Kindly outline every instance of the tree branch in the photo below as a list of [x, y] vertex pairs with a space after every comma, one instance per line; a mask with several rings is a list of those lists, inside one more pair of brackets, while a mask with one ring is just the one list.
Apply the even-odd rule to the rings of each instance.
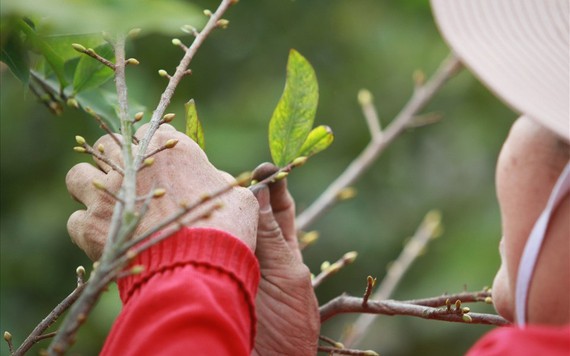
[[[401, 253], [388, 269], [386, 277], [382, 280], [378, 288], [371, 298], [375, 300], [384, 300], [389, 298], [405, 274], [412, 264], [425, 248], [430, 240], [438, 235], [440, 228], [441, 216], [439, 212], [431, 211], [425, 217], [413, 236], [405, 246]], [[345, 336], [343, 342], [348, 346], [357, 344], [364, 336], [369, 327], [375, 319], [377, 315], [369, 314], [362, 314], [356, 320]]]
[[162, 118], [180, 81], [187, 73], [187, 69], [197, 51], [208, 36], [214, 29], [218, 27], [218, 22], [229, 7], [236, 2], [233, 0], [223, 0], [215, 12], [211, 15], [209, 20], [203, 29], [196, 36], [190, 47], [188, 47], [174, 74], [169, 78], [169, 82], [163, 93], [150, 121], [149, 129], [146, 133], [145, 137], [142, 141], [137, 155], [135, 161], [135, 167], [139, 167], [145, 156], [151, 138], [159, 127]]
[[[507, 320], [497, 315], [491, 314], [473, 313], [469, 312], [470, 322], [465, 321], [463, 317], [466, 313], [460, 313], [454, 310], [449, 311], [445, 309], [431, 307], [405, 302], [390, 300], [376, 301], [378, 300], [369, 300], [364, 306], [362, 298], [353, 297], [345, 295], [337, 297], [320, 307], [321, 324], [334, 316], [343, 313], [365, 313], [389, 315], [405, 315], [428, 319], [465, 323], [495, 325], [500, 326], [510, 324]], [[453, 296], [449, 296], [445, 299], [453, 299]]]
[[373, 138], [361, 153], [345, 170], [310, 206], [297, 217], [296, 223], [298, 230], [304, 230], [317, 219], [337, 201], [338, 193], [355, 182], [369, 167], [392, 141], [403, 132], [417, 114], [434, 96], [439, 91], [446, 81], [454, 75], [460, 69], [460, 61], [451, 53], [442, 63], [436, 72], [432, 77], [425, 85], [417, 87], [409, 101], [386, 129], [379, 135], [372, 132]]

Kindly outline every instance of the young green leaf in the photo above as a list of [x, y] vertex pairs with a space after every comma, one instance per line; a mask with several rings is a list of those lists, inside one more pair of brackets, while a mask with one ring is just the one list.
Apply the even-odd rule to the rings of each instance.
[[2, 46], [0, 50], [0, 61], [4, 62], [10, 69], [16, 77], [26, 85], [28, 84], [30, 75], [29, 55], [27, 49], [24, 44], [18, 31], [11, 31], [8, 35], [6, 40], [2, 42]]
[[287, 66], [287, 76], [284, 90], [270, 121], [269, 128], [269, 144], [272, 157], [275, 164], [282, 167], [298, 156], [298, 152], [305, 141], [312, 127], [318, 103], [318, 84], [314, 70], [309, 62], [295, 50], [290, 50]]
[[199, 120], [194, 99], [192, 99], [187, 103], [185, 104], [186, 116], [186, 135], [192, 139], [205, 151], [205, 142], [203, 128]]
[[[80, 59], [75, 71], [73, 82], [74, 92], [75, 94], [88, 89], [97, 87], [103, 84], [114, 76], [114, 71], [97, 60], [86, 55], [83, 55]], [[105, 44], [94, 49], [98, 54], [107, 59], [112, 61], [114, 57], [113, 47], [109, 44]]]
[[331, 128], [325, 125], [321, 125], [313, 129], [309, 134], [307, 138], [303, 144], [297, 156], [304, 156], [309, 157], [314, 155], [324, 150], [330, 146], [334, 139], [334, 135]]

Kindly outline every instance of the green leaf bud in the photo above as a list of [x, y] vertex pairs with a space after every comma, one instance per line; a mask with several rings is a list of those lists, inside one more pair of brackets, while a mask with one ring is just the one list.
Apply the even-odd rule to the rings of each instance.
[[459, 300], [456, 300], [455, 305], [455, 306], [458, 311], [461, 307], [461, 300], [457, 299]]
[[148, 157], [150, 158], [146, 158], [143, 162], [143, 165], [146, 167], [152, 166], [154, 164], [155, 160], [155, 158], [153, 157]]
[[130, 38], [134, 38], [138, 36], [140, 34], [141, 30], [141, 28], [134, 28], [129, 31], [127, 36]]
[[301, 243], [302, 243], [306, 246], [313, 244], [318, 240], [319, 236], [319, 232], [317, 231], [309, 231], [311, 232], [304, 233], [300, 239]]
[[462, 310], [463, 313], [465, 314], [470, 312], [470, 308], [468, 307], [463, 307]]
[[100, 143], [99, 145], [98, 143], [97, 149], [99, 152], [103, 154], [105, 152], [104, 145]]
[[328, 261], [324, 261], [321, 263], [320, 270], [323, 271], [324, 271], [328, 269], [331, 265], [332, 264]]
[[143, 117], [144, 116], [144, 112], [137, 112], [134, 117], [135, 122], [136, 122], [140, 121]]
[[164, 147], [168, 149], [174, 148], [177, 144], [179, 141], [176, 139], [170, 139], [165, 143]]
[[207, 9], [204, 9], [203, 11], [204, 15], [209, 16], [207, 17], [211, 17], [212, 15], [212, 14], [211, 10]]
[[281, 180], [285, 178], [289, 175], [289, 173], [284, 171], [280, 171], [282, 172], [277, 173], [275, 177], [274, 178], [275, 181], [277, 181]]
[[70, 107], [77, 108], [75, 109], [79, 108], [79, 103], [75, 98], [71, 97], [67, 99], [66, 104]]
[[86, 48], [82, 45], [77, 43], [73, 43], [71, 46], [73, 47], [73, 49], [81, 53], [85, 53], [86, 52]]
[[76, 269], [76, 274], [78, 277], [82, 277], [85, 275], [85, 271], [86, 272], [84, 267], [82, 266], [78, 266]]
[[172, 39], [172, 44], [176, 46], [181, 46], [182, 44], [181, 40], [177, 38], [173, 38], [175, 39]]
[[467, 323], [471, 323], [473, 321], [471, 316], [468, 314], [463, 314], [462, 316], [462, 320]]
[[352, 252], [347, 252], [343, 257], [346, 263], [353, 263], [356, 259], [358, 255], [359, 254], [355, 251], [350, 251]]
[[166, 193], [166, 189], [162, 188], [158, 188], [153, 191], [153, 197], [155, 198], [159, 198], [163, 197]]
[[309, 157], [303, 156], [302, 156], [295, 158], [292, 162], [292, 166], [297, 167], [299, 167], [303, 165], [307, 162], [308, 158]]
[[134, 265], [130, 270], [131, 274], [135, 275], [140, 274], [143, 272], [144, 272], [145, 268], [143, 265]]
[[169, 76], [167, 72], [165, 71], [167, 70], [161, 69], [158, 72], [158, 74], [162, 77], [167, 77]]
[[130, 58], [126, 60], [126, 64], [129, 65], [139, 65], [140, 63], [137, 59], [133, 58]]
[[73, 148], [75, 152], [80, 153], [86, 153], [87, 151], [84, 147], [78, 146], [76, 146]]
[[77, 143], [78, 144], [82, 146], [85, 145], [86, 141], [82, 136], [77, 135], [76, 134], [75, 139]]
[[163, 120], [165, 123], [169, 123], [175, 118], [176, 114], [172, 113], [168, 113], [163, 116]]
[[372, 350], [367, 350], [363, 352], [363, 355], [370, 356], [379, 356], [379, 354]]
[[366, 89], [361, 89], [358, 93], [357, 97], [358, 99], [359, 104], [363, 106], [366, 105], [370, 105], [373, 101], [373, 97], [370, 91]]
[[5, 331], [3, 335], [4, 339], [6, 342], [11, 343], [12, 339], [12, 336], [10, 332], [6, 331]]
[[484, 301], [485, 303], [489, 304], [493, 304], [493, 301], [491, 297], [486, 297]]
[[103, 190], [105, 189], [105, 186], [103, 182], [99, 180], [95, 179], [92, 182], [93, 185], [96, 189]]
[[227, 28], [229, 24], [229, 20], [225, 19], [221, 19], [217, 21], [217, 26], [220, 28], [225, 29]]
[[344, 188], [338, 192], [337, 196], [337, 200], [339, 201], [343, 201], [348, 200], [354, 198], [357, 194], [357, 190], [353, 187], [346, 187]]

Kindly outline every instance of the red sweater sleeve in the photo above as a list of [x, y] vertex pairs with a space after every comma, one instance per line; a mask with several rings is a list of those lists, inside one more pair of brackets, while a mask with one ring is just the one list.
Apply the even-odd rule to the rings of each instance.
[[570, 325], [562, 327], [558, 327], [536, 326], [532, 325], [522, 329], [513, 326], [509, 327], [501, 327], [493, 330], [485, 335], [468, 351], [467, 356], [523, 356], [527, 355], [570, 356]]
[[219, 230], [199, 228], [185, 228], [138, 256], [132, 265], [143, 265], [145, 269], [141, 274], [126, 277], [118, 281], [119, 290], [124, 306], [113, 326], [102, 351], [102, 355], [249, 355], [252, 349], [256, 326], [254, 303], [259, 277], [259, 269], [257, 261], [251, 250], [237, 238]]

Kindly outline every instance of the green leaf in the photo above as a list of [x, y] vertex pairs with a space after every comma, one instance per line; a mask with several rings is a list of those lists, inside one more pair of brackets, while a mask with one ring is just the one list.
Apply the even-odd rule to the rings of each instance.
[[290, 50], [287, 66], [287, 76], [284, 91], [271, 118], [269, 126], [269, 144], [272, 157], [275, 164], [282, 167], [298, 156], [298, 152], [305, 141], [312, 127], [318, 103], [318, 84], [314, 70], [308, 61], [295, 50]]
[[5, 42], [3, 42], [0, 52], [0, 61], [4, 62], [8, 66], [15, 76], [27, 86], [30, 76], [30, 69], [28, 52], [19, 35], [18, 31], [11, 31], [8, 36]]
[[2, 2], [2, 15], [7, 16], [11, 15], [41, 18], [43, 27], [53, 32], [66, 34], [105, 32], [112, 33], [125, 33], [134, 28], [142, 28], [146, 33], [157, 32], [165, 34], [179, 34], [181, 25], [192, 25], [199, 29], [204, 23], [206, 18], [202, 13], [202, 9], [189, 1], [179, 0], [42, 0], [9, 0]]
[[188, 103], [185, 104], [186, 116], [186, 135], [192, 139], [205, 151], [205, 142], [203, 128], [199, 120], [196, 108], [195, 100], [191, 99]]
[[328, 126], [322, 125], [313, 129], [309, 134], [307, 138], [299, 151], [298, 156], [302, 156], [309, 157], [314, 155], [324, 150], [330, 146], [334, 139], [334, 135], [332, 129]]
[[[103, 84], [114, 76], [114, 73], [112, 69], [106, 66], [97, 60], [86, 55], [83, 55], [80, 59], [75, 72], [73, 81], [74, 93], [78, 93], [84, 90], [97, 87]], [[114, 57], [113, 49], [111, 45], [105, 44], [94, 49], [97, 53], [108, 60], [113, 61]]]
[[35, 50], [41, 53], [58, 78], [61, 88], [64, 88], [67, 84], [64, 68], [65, 62], [42, 37], [38, 35], [34, 29], [25, 21], [21, 20], [19, 23], [19, 27], [24, 34], [26, 35], [27, 39]]

